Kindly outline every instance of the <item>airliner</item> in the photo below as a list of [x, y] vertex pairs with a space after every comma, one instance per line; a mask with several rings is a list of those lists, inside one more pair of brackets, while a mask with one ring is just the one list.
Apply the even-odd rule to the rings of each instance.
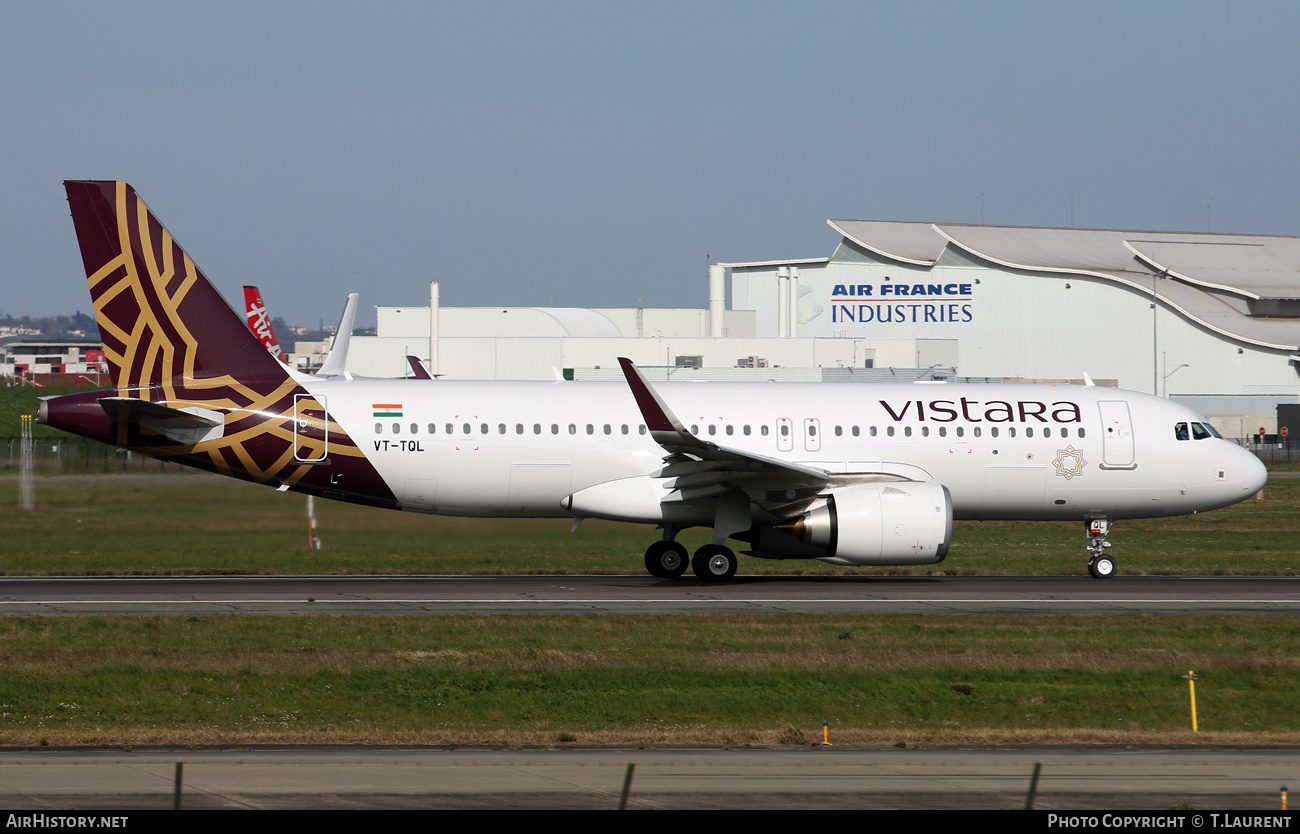
[[[357, 296], [350, 296], [335, 345], [320, 372], [309, 374], [283, 364], [263, 346], [126, 182], [69, 180], [65, 185], [114, 388], [44, 399], [37, 418], [42, 423], [155, 457], [288, 491], [395, 510], [456, 516], [541, 518], [606, 519], [653, 526], [661, 532], [645, 551], [645, 567], [654, 577], [677, 578], [689, 568], [703, 582], [723, 582], [735, 576], [739, 558], [728, 542], [742, 542], [744, 554], [763, 559], [814, 559], [840, 566], [926, 565], [946, 559], [957, 519], [1009, 519], [1083, 522], [1090, 575], [1103, 579], [1117, 572], [1107, 538], [1116, 521], [1195, 513], [1230, 506], [1260, 491], [1267, 476], [1256, 456], [1220, 436], [1203, 417], [1167, 399], [1093, 385], [689, 383], [651, 384], [631, 360], [620, 358], [624, 382], [532, 382], [372, 379], [352, 375], [343, 368]], [[711, 541], [689, 555], [677, 534], [691, 527], [712, 529]]]

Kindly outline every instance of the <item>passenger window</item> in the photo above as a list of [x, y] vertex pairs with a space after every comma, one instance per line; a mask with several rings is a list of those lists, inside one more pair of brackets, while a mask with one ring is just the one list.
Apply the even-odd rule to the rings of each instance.
[[747, 436], [751, 436], [751, 427], [747, 424], [743, 426], [742, 431], [743, 435]]
[[586, 434], [590, 435], [594, 434], [594, 428], [593, 424], [586, 424]]
[[446, 433], [450, 435], [454, 433], [454, 427], [452, 423], [447, 423], [445, 429], [446, 427]]
[[375, 434], [382, 434], [382, 423], [375, 423]]
[[939, 437], [946, 437], [946, 426], [940, 426], [938, 429]]
[[427, 428], [429, 434], [436, 434], [436, 424], [430, 423]]
[[1043, 437], [1051, 437], [1051, 427], [1043, 427]]
[[929, 436], [929, 426], [921, 426], [921, 434], [924, 438]]
[[409, 425], [411, 434], [418, 434], [418, 424], [413, 423]]
[[1086, 436], [1084, 428], [1080, 427], [1077, 431], [1077, 435], [1079, 438], [1083, 438]]
[[463, 423], [463, 434], [467, 435], [471, 434], [471, 425], [468, 423]]
[[486, 436], [489, 432], [489, 427], [487, 423], [482, 423], [480, 427], [480, 433]]
[[638, 425], [638, 433], [641, 435], [645, 435], [647, 432], [647, 428], [644, 424]]
[[786, 424], [782, 424], [780, 427], [780, 433], [782, 437], [788, 436], [790, 432], [789, 426]]
[[503, 423], [498, 425], [498, 433], [502, 435], [506, 433], [507, 429], [506, 424]]
[[698, 425], [692, 425], [690, 430], [693, 435], [697, 435], [699, 434]]
[[525, 430], [523, 424], [516, 424], [515, 430], [517, 435], [523, 435]]
[[538, 436], [541, 432], [541, 424], [534, 424], [533, 429], [533, 433]]
[[712, 436], [716, 434], [717, 426], [712, 424], [708, 426], [708, 434]]
[[808, 433], [810, 437], [817, 437], [817, 429], [816, 425], [809, 424], [808, 429]]
[[568, 429], [570, 435], [576, 435], [577, 429], [576, 424], [569, 424]]
[[734, 432], [733, 427], [734, 426], [728, 425], [725, 428], [725, 432], [727, 436], [732, 436]]
[[763, 436], [767, 436], [769, 433], [769, 427], [766, 425], [761, 425], [760, 428], [760, 434]]
[[891, 437], [895, 435], [895, 426], [889, 426], [886, 430], [887, 435]]
[[955, 431], [957, 437], [964, 437], [964, 427], [958, 426]]
[[1025, 435], [1027, 438], [1031, 438], [1035, 435], [1032, 427], [1026, 427], [1025, 431]]
[[851, 434], [855, 437], [860, 436], [860, 431], [859, 427], [855, 425], [851, 429]]
[[1060, 434], [1063, 438], [1069, 436], [1069, 429], [1064, 427], [1060, 428]]
[[998, 427], [990, 427], [990, 435], [995, 438], [999, 436], [999, 431]]
[[610, 435], [612, 431], [610, 424], [603, 424], [603, 431], [605, 435]]
[[907, 425], [904, 429], [904, 435], [910, 437], [912, 434], [912, 427]]
[[621, 424], [621, 432], [624, 436], [629, 434], [629, 428], [627, 424]]
[[551, 433], [556, 436], [559, 432], [559, 424], [551, 424]]
[[392, 430], [395, 435], [400, 433], [400, 424], [395, 422], [392, 425]]
[[973, 434], [976, 438], [981, 436], [981, 427], [973, 427]]
[[1009, 437], [1015, 438], [1016, 434], [1016, 427], [1009, 427], [1008, 430]]
[[869, 429], [869, 435], [873, 437], [877, 436], [878, 431], [876, 426], [871, 426]]

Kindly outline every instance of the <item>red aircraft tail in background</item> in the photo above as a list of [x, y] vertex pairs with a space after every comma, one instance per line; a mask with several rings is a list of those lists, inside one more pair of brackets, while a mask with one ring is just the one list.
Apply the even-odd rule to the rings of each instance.
[[284, 355], [275, 335], [267, 309], [256, 286], [244, 285], [244, 293], [246, 312], [246, 321], [250, 330], [269, 351], [282, 362], [287, 363], [287, 359]]

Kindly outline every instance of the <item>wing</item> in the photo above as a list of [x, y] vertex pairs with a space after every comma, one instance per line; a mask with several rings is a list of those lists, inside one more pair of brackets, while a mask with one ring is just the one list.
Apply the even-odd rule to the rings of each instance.
[[630, 359], [619, 357], [620, 364], [652, 438], [668, 453], [664, 458], [665, 466], [656, 476], [667, 480], [668, 493], [663, 502], [692, 501], [737, 492], [777, 516], [783, 517], [796, 514], [832, 481], [831, 474], [820, 468], [774, 459], [704, 441], [689, 432], [645, 379]]

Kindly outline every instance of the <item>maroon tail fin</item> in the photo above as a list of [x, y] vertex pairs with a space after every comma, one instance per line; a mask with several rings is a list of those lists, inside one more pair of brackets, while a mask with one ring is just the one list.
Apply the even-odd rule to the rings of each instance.
[[110, 181], [66, 181], [66, 188], [107, 361], [115, 385], [121, 393], [153, 386], [202, 387], [240, 382], [279, 383], [287, 379], [286, 369], [263, 346], [127, 183]]

